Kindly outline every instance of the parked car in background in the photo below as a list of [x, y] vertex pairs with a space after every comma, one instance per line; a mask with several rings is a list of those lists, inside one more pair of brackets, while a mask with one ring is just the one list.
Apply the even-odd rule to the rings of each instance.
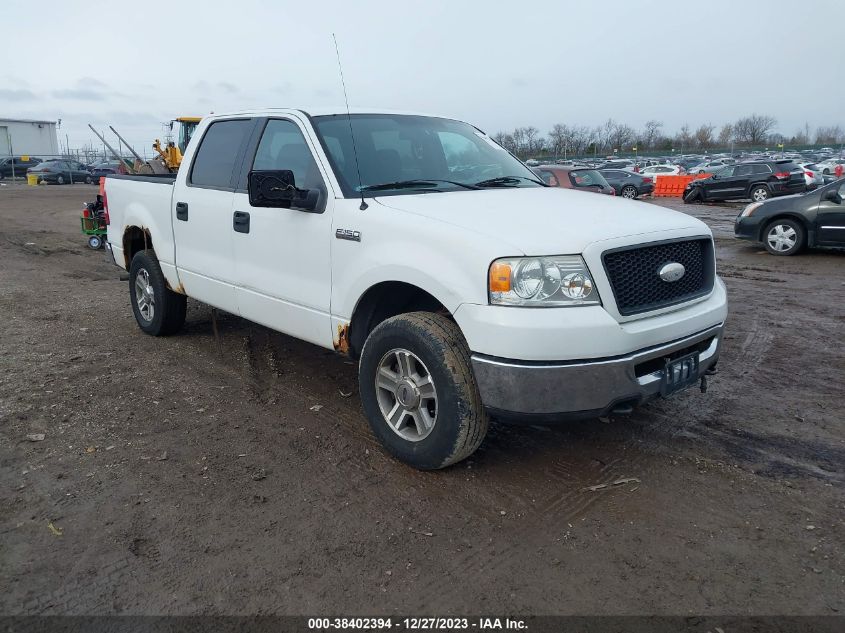
[[818, 163], [819, 168], [824, 175], [829, 175], [834, 174], [834, 171], [837, 165], [845, 165], [845, 158], [832, 158]]
[[736, 199], [751, 199], [756, 202], [762, 201], [775, 196], [786, 195], [804, 192], [806, 188], [803, 170], [796, 164], [788, 160], [750, 162], [722, 167], [719, 173], [706, 178], [695, 180], [688, 184], [683, 195], [683, 201], [689, 203], [699, 201], [716, 201]]
[[39, 184], [43, 182], [47, 183], [64, 184], [80, 183], [93, 184], [94, 178], [91, 172], [86, 169], [82, 164], [76, 161], [68, 160], [49, 160], [27, 170], [27, 174], [33, 174], [37, 175]]
[[633, 161], [625, 159], [613, 159], [606, 161], [597, 168], [601, 169], [633, 169], [634, 165]]
[[817, 164], [810, 162], [800, 161], [795, 163], [804, 171], [805, 181], [808, 190], [812, 190], [825, 184], [823, 175]]
[[599, 169], [600, 173], [615, 191], [616, 195], [626, 198], [634, 199], [642, 195], [652, 194], [654, 187], [653, 178], [625, 170], [619, 169]]
[[559, 165], [575, 167], [589, 167], [588, 163], [582, 160], [572, 159], [559, 159], [555, 161], [555, 165]]
[[597, 170], [588, 168], [553, 165], [542, 165], [533, 169], [542, 178], [545, 183], [551, 186], [565, 188], [578, 189], [611, 195], [615, 195], [615, 191]]
[[128, 173], [125, 164], [120, 161], [114, 160], [110, 161], [103, 161], [94, 165], [90, 170], [96, 181], [103, 176], [111, 174], [123, 174]]
[[845, 178], [803, 195], [749, 204], [737, 217], [735, 223], [735, 235], [739, 238], [763, 243], [768, 252], [775, 255], [795, 255], [806, 247], [823, 246], [845, 246]]
[[530, 167], [534, 167], [540, 165], [540, 161], [536, 159], [528, 159], [525, 164]]
[[730, 164], [735, 164], [736, 160], [732, 158], [720, 158], [715, 160], [706, 161], [690, 167], [687, 171], [691, 174], [713, 173], [712, 171]]
[[27, 156], [25, 161], [23, 156], [17, 156], [15, 157], [8, 157], [0, 160], [0, 180], [13, 177], [20, 178], [25, 178], [28, 169], [42, 163], [41, 159]]
[[680, 166], [666, 165], [653, 165], [642, 168], [639, 173], [642, 175], [655, 178], [661, 175], [678, 175], [682, 172]]

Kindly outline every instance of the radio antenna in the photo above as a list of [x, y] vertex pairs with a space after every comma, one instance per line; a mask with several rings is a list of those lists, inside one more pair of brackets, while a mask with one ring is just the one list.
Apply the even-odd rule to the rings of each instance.
[[359, 192], [361, 196], [361, 201], [360, 210], [366, 210], [368, 206], [364, 198], [363, 186], [361, 178], [359, 162], [349, 106], [347, 93], [337, 41], [334, 33], [332, 33], [342, 85], [347, 113], [347, 117], [354, 155], [359, 186]]

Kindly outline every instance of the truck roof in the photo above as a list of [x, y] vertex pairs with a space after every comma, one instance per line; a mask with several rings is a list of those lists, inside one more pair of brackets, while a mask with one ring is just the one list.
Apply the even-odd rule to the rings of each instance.
[[[259, 108], [220, 113], [213, 113], [208, 116], [216, 118], [220, 117], [244, 115], [259, 116], [288, 113], [303, 113], [309, 116], [320, 116], [343, 115], [347, 114], [347, 108], [340, 106], [332, 107], [302, 108]], [[377, 114], [423, 116], [453, 119], [455, 118], [427, 113], [367, 107], [365, 108], [349, 108], [349, 114]]]

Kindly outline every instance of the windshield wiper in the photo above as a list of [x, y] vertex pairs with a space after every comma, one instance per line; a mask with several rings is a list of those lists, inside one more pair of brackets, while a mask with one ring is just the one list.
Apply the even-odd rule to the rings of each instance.
[[451, 180], [429, 179], [420, 179], [418, 180], [409, 180], [363, 186], [359, 191], [378, 191], [396, 189], [430, 188], [435, 187], [440, 183], [446, 183], [468, 189], [479, 189], [474, 185]]
[[516, 186], [522, 179], [543, 186], [547, 186], [545, 183], [528, 177], [520, 176], [503, 176], [484, 180], [473, 184], [477, 187], [513, 186]]

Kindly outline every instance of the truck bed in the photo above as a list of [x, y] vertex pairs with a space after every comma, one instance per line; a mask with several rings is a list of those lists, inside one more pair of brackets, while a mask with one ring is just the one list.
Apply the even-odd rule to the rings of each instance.
[[[138, 231], [156, 236], [156, 253], [166, 277], [170, 280], [175, 280], [175, 248], [172, 229], [171, 210], [173, 190], [176, 174], [150, 175], [107, 175], [105, 182], [105, 192], [107, 200], [110, 222], [108, 228], [108, 241], [117, 264], [129, 269], [128, 252], [124, 254], [127, 240], [131, 241]], [[128, 231], [129, 227], [136, 227]]]

